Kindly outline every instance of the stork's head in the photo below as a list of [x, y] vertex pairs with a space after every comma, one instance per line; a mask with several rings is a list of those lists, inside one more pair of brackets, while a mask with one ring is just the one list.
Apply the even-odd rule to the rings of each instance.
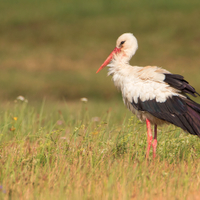
[[135, 53], [138, 47], [137, 39], [134, 37], [132, 33], [124, 33], [117, 39], [116, 46], [115, 48], [108, 57], [97, 71], [96, 73], [97, 73], [101, 70], [106, 66], [108, 65], [115, 55], [118, 56], [118, 55], [122, 57], [120, 58], [124, 60], [124, 62], [128, 62]]

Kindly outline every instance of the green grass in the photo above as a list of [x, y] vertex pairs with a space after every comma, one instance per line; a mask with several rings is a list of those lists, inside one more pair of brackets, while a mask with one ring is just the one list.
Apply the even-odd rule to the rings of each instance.
[[92, 98], [112, 99], [118, 97], [118, 94], [109, 78], [106, 78], [106, 69], [97, 75], [95, 72], [114, 48], [117, 37], [125, 32], [131, 32], [137, 37], [139, 44], [139, 48], [136, 54], [132, 59], [131, 64], [140, 66], [155, 65], [165, 68], [173, 73], [177, 73], [181, 74], [200, 92], [199, 75], [200, 71], [199, 48], [199, 34], [200, 30], [199, 21], [200, 15], [199, 8], [200, 4], [199, 0], [186, 1], [172, 0], [167, 1], [161, 0], [150, 1], [128, 0], [122, 1], [90, 0], [86, 1], [76, 0], [62, 0], [58, 2], [54, 0], [43, 0], [39, 1], [31, 0], [27, 1], [23, 0], [16, 1], [12, 0], [0, 1], [0, 21], [1, 25], [0, 36], [0, 63], [1, 67], [0, 84], [0, 93], [1, 99], [8, 100], [16, 98], [16, 96], [21, 95], [31, 99], [43, 99], [44, 96], [54, 99], [76, 99], [85, 96]]
[[[145, 160], [146, 145], [147, 141], [145, 125], [140, 122], [125, 109], [122, 108], [122, 104], [117, 105], [120, 102], [109, 102], [99, 107], [99, 102], [88, 101], [87, 103], [78, 102], [68, 103], [44, 103], [38, 106], [23, 102], [17, 102], [6, 105], [0, 115], [1, 120], [0, 149], [0, 184], [2, 187], [0, 194], [1, 199], [97, 199], [190, 199], [197, 198], [199, 194], [200, 154], [200, 146], [198, 137], [185, 134], [183, 131], [173, 126], [168, 126], [160, 127], [158, 131], [158, 137], [157, 158], [153, 162], [151, 151], [149, 160]], [[108, 109], [109, 105], [117, 104], [111, 108], [113, 109]], [[94, 112], [94, 107], [97, 108]]]
[[[118, 36], [125, 32], [131, 32], [137, 37], [140, 47], [130, 63], [137, 66], [156, 65], [162, 67], [172, 72], [181, 74], [200, 92], [200, 80], [199, 37], [200, 1], [158, 0], [151, 1], [145, 0], [90, 0], [86, 1], [76, 0], [47, 0], [8, 0], [0, 2], [0, 64], [1, 68], [0, 81], [0, 199], [81, 199], [85, 200], [96, 199], [128, 199], [199, 199], [200, 147], [198, 137], [185, 134], [182, 130], [173, 126], [164, 126], [158, 128], [158, 136], [157, 159], [153, 161], [151, 151], [149, 161], [145, 159], [147, 139], [145, 125], [138, 121], [123, 105], [120, 95], [115, 88], [110, 78], [106, 77], [106, 70], [96, 75], [96, 71], [115, 46], [115, 42]], [[19, 95], [23, 95], [28, 99], [28, 103], [12, 101]], [[81, 96], [90, 99], [87, 103], [80, 102]]]

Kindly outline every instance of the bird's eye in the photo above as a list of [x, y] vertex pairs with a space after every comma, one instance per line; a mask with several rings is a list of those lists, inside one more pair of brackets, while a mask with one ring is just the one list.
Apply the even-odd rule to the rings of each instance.
[[119, 44], [122, 45], [126, 42], [124, 41], [123, 41]]

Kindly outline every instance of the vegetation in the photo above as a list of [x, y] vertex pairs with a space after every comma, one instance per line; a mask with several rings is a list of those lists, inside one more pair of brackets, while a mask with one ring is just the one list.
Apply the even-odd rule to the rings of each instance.
[[1, 188], [0, 197], [7, 199], [102, 199], [193, 199], [199, 196], [198, 192], [200, 184], [199, 180], [200, 166], [200, 146], [199, 139], [194, 136], [187, 135], [181, 130], [172, 126], [166, 126], [159, 128], [158, 135], [158, 142], [157, 158], [153, 161], [152, 151], [148, 161], [145, 159], [146, 143], [145, 125], [140, 122], [134, 117], [125, 112], [121, 105], [115, 110], [106, 110], [106, 104], [99, 110], [94, 113], [93, 106], [98, 107], [96, 103], [88, 101], [87, 103], [81, 102], [76, 102], [77, 110], [76, 114], [70, 111], [72, 105], [54, 105], [51, 110], [49, 105], [43, 104], [39, 111], [25, 102], [18, 101], [13, 106], [9, 106], [1, 116], [0, 171]]
[[[131, 63], [138, 66], [151, 65], [158, 65], [174, 73], [180, 73], [200, 92], [199, 76], [200, 72], [199, 45], [200, 39], [199, 34], [200, 30], [199, 21], [200, 15], [199, 8], [200, 4], [199, 0], [184, 1], [168, 0], [141, 1], [137, 0], [90, 0], [86, 1], [24, 0], [7, 0], [0, 2], [0, 63], [1, 67], [0, 88], [0, 199], [86, 199], [120, 199], [198, 199], [200, 183], [200, 145], [198, 137], [186, 134], [180, 129], [171, 125], [158, 128], [158, 136], [157, 158], [153, 160], [151, 151], [149, 160], [145, 159], [147, 139], [145, 125], [139, 121], [124, 107], [119, 94], [106, 74], [106, 69], [97, 75], [96, 71], [114, 47], [117, 37], [124, 32], [132, 32], [138, 38], [139, 48]], [[22, 97], [15, 98], [22, 94], [27, 100]], [[79, 99], [86, 96], [88, 99]]]
[[1, 67], [0, 90], [0, 95], [2, 99], [7, 100], [14, 99], [17, 95], [22, 95], [32, 100], [43, 99], [44, 95], [45, 97], [58, 100], [80, 98], [84, 96], [91, 98], [113, 99], [119, 96], [110, 79], [106, 77], [106, 69], [96, 76], [95, 72], [115, 46], [116, 39], [124, 32], [132, 32], [137, 37], [139, 44], [139, 48], [131, 63], [138, 66], [156, 65], [167, 69], [174, 73], [181, 73], [200, 92], [199, 75], [200, 71], [199, 48], [199, 34], [200, 30], [199, 21], [200, 15], [199, 8], [200, 4], [199, 0], [184, 1], [174, 0], [165, 1], [163, 0], [155, 0], [151, 2], [147, 0], [142, 1], [136, 0], [117, 0], [113, 1], [101, 0], [90, 0], [86, 1], [76, 0], [60, 0], [59, 3], [54, 0], [42, 0], [38, 1], [34, 0], [21, 0], [17, 1], [13, 0], [6, 1], [0, 1], [0, 20], [1, 26], [0, 35], [0, 63]]

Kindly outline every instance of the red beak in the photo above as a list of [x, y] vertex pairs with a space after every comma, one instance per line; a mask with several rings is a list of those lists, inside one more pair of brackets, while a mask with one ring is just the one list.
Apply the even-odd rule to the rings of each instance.
[[96, 73], [97, 73], [109, 64], [112, 59], [114, 55], [115, 54], [120, 52], [122, 50], [119, 48], [115, 47], [115, 48], [107, 58], [101, 66], [97, 71]]

